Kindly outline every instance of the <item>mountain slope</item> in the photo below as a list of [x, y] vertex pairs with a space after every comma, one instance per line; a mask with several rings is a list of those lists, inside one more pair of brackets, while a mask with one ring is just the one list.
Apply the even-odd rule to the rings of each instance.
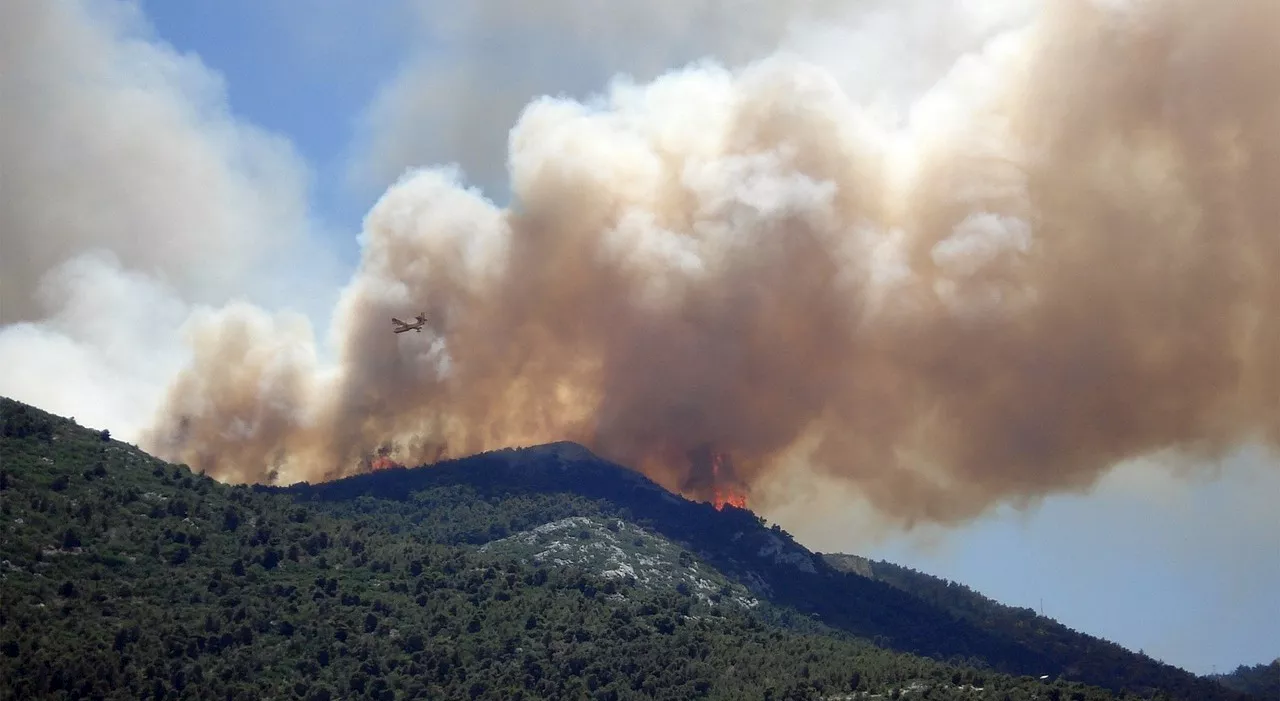
[[876, 561], [850, 554], [825, 554], [824, 559], [836, 568], [882, 582], [929, 603], [985, 630], [1015, 641], [1027, 648], [1060, 661], [1071, 678], [1099, 679], [1123, 667], [1128, 689], [1159, 688], [1165, 680], [1187, 674], [1178, 668], [1155, 660], [1142, 653], [1135, 653], [1112, 642], [1074, 630], [1052, 619], [1040, 616], [1028, 608], [1007, 606], [986, 597], [964, 585], [884, 561]]
[[[336, 497], [352, 484], [283, 490], [224, 485], [85, 428], [11, 400], [0, 398], [0, 699], [263, 699], [573, 698], [610, 699], [860, 698], [868, 694], [897, 695], [907, 688], [936, 699], [1066, 698], [1096, 700], [1115, 697], [1080, 685], [1012, 677], [882, 650], [797, 616], [789, 628], [776, 623], [787, 611], [683, 592], [680, 579], [734, 588], [730, 580], [660, 534], [625, 520], [617, 532], [643, 540], [635, 553], [618, 544], [633, 571], [638, 563], [669, 580], [620, 577], [597, 571], [606, 561], [527, 562], [526, 533], [589, 542], [612, 522], [547, 519], [545, 513], [592, 518], [589, 498], [511, 490], [507, 499], [484, 497], [464, 480], [440, 482], [440, 491], [401, 492], [395, 501], [366, 496], [323, 502], [317, 490]], [[428, 469], [354, 482], [376, 491], [435, 471]], [[477, 534], [505, 530], [498, 540]]]
[[670, 541], [624, 521], [585, 517], [572, 517], [548, 523], [531, 530], [487, 543], [479, 548], [480, 552], [541, 566], [574, 567], [599, 574], [607, 579], [638, 584], [647, 588], [673, 590], [708, 604], [726, 603], [749, 609], [759, 604], [747, 588], [730, 581], [716, 570], [694, 560], [689, 553]]
[[1270, 663], [1249, 666], [1240, 665], [1232, 673], [1211, 676], [1211, 678], [1227, 687], [1243, 692], [1252, 694], [1261, 699], [1280, 699], [1280, 657]]
[[394, 468], [322, 484], [267, 489], [293, 494], [300, 502], [331, 508], [335, 514], [354, 515], [364, 508], [378, 508], [380, 521], [395, 524], [420, 538], [454, 544], [479, 544], [553, 520], [581, 514], [620, 518], [676, 541], [732, 579], [750, 587], [755, 595], [821, 618], [825, 623], [905, 651], [952, 660], [984, 659], [1024, 674], [1048, 674], [1050, 662], [948, 617], [885, 584], [835, 571], [776, 526], [767, 527], [752, 512], [730, 508], [718, 512], [709, 504], [691, 502], [670, 493], [632, 470], [600, 460], [577, 445], [559, 444], [522, 450], [502, 450], [435, 465], [428, 469]]
[[727, 508], [723, 511], [670, 494], [638, 473], [595, 457], [579, 445], [555, 444], [522, 450], [503, 450], [438, 464], [426, 469], [395, 468], [322, 484], [269, 489], [293, 495], [298, 501], [350, 517], [375, 508], [382, 523], [425, 539], [456, 544], [482, 544], [543, 523], [573, 516], [617, 517], [668, 538], [782, 611], [779, 621], [791, 626], [804, 617], [890, 648], [970, 666], [987, 666], [1011, 674], [1068, 678], [1117, 690], [1160, 691], [1180, 699], [1230, 699], [1243, 697], [1212, 682], [1097, 639], [1080, 637], [1044, 644], [951, 609], [890, 583], [835, 567], [824, 558], [802, 547], [776, 525], [770, 527], [749, 511]]

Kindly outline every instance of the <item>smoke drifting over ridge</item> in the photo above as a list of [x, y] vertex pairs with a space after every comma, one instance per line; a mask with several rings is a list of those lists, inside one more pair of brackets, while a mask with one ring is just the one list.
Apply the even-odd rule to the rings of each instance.
[[[509, 137], [513, 208], [499, 210], [445, 169], [415, 171], [389, 190], [366, 219], [363, 260], [338, 309], [339, 368], [322, 376], [305, 332], [279, 328], [250, 310], [228, 309], [198, 329], [195, 362], [175, 383], [150, 443], [162, 453], [228, 478], [318, 479], [343, 473], [385, 441], [403, 463], [517, 444], [571, 438], [677, 488], [690, 483], [688, 454], [706, 445], [728, 454], [748, 487], [787, 454], [803, 449], [811, 466], [854, 483], [885, 514], [900, 521], [960, 522], [1005, 499], [1088, 486], [1118, 460], [1171, 448], [1211, 457], [1246, 439], [1280, 440], [1280, 283], [1268, 275], [1280, 260], [1274, 187], [1280, 167], [1280, 7], [1263, 0], [1214, 5], [1172, 1], [1128, 4], [1052, 3], [1030, 24], [963, 58], [898, 127], [850, 101], [823, 67], [779, 54], [734, 72], [702, 63], [639, 86], [618, 81], [598, 105], [543, 98], [530, 105]], [[421, 310], [430, 316], [426, 334], [391, 335], [388, 318]]]
[[[317, 480], [349, 472], [380, 447], [405, 464], [515, 444], [571, 439], [704, 499], [710, 458], [691, 464], [690, 454], [724, 453], [747, 489], [797, 458], [852, 485], [895, 522], [961, 522], [1002, 501], [1088, 486], [1118, 460], [1172, 447], [1209, 457], [1245, 439], [1280, 440], [1280, 324], [1270, 312], [1280, 293], [1268, 274], [1280, 256], [1271, 192], [1280, 165], [1279, 8], [1260, 0], [1214, 5], [1171, 0], [1143, 3], [1048, 2], [1030, 25], [1002, 33], [963, 58], [898, 121], [823, 57], [781, 53], [735, 70], [700, 63], [641, 85], [618, 82], [597, 105], [542, 98], [528, 107], [509, 136], [512, 208], [495, 207], [448, 168], [412, 172], [388, 191], [366, 218], [362, 261], [333, 315], [338, 364], [326, 365], [307, 321], [245, 303], [195, 311], [188, 323], [191, 362], [171, 383], [143, 447], [228, 480]], [[388, 318], [428, 313], [427, 331], [393, 336]]]

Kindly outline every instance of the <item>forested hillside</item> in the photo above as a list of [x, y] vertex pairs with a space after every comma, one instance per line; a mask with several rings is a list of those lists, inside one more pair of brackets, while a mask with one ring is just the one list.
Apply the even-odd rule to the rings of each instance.
[[1280, 657], [1268, 664], [1248, 665], [1240, 665], [1233, 672], [1212, 677], [1220, 683], [1230, 688], [1255, 695], [1259, 698], [1269, 701], [1280, 698]]
[[1121, 670], [1128, 688], [1161, 687], [1176, 677], [1189, 690], [1197, 688], [1189, 682], [1189, 674], [1179, 668], [1158, 661], [1140, 652], [1136, 653], [1114, 643], [1072, 629], [1052, 619], [1037, 615], [1032, 609], [1008, 606], [988, 598], [960, 583], [936, 577], [891, 563], [845, 554], [826, 554], [823, 558], [839, 569], [883, 582], [946, 611], [987, 631], [1018, 642], [1030, 649], [1059, 660], [1072, 678], [1098, 679]]
[[[507, 476], [520, 470], [513, 453], [487, 456], [505, 466], [487, 476], [477, 465], [392, 471], [331, 484], [288, 488], [231, 487], [153, 458], [100, 432], [0, 398], [0, 699], [417, 699], [846, 698], [911, 694], [933, 699], [1125, 699], [1066, 680], [1008, 676], [978, 665], [946, 663], [877, 647], [850, 634], [852, 614], [837, 629], [776, 601], [782, 578], [760, 563], [798, 573], [826, 566], [743, 510], [723, 514], [664, 493], [628, 472], [608, 487], [651, 496], [697, 516], [663, 530], [651, 526], [657, 513], [642, 499], [641, 516], [585, 490], [534, 490]], [[556, 456], [524, 471], [532, 482], [573, 474], [573, 482], [603, 490], [611, 467], [590, 467]], [[748, 543], [709, 559], [669, 534], [701, 523]], [[867, 625], [881, 628], [903, 614], [894, 611]], [[754, 590], [737, 580], [763, 570]], [[773, 595], [752, 603], [753, 590]], [[739, 563], [728, 573], [716, 561]]]
[[573, 514], [620, 518], [663, 535], [783, 610], [784, 624], [804, 617], [887, 647], [958, 664], [1023, 675], [1071, 679], [1113, 689], [1150, 694], [1160, 689], [1178, 698], [1202, 700], [1238, 698], [1235, 693], [1203, 678], [1094, 638], [1040, 639], [954, 611], [943, 603], [876, 578], [834, 567], [823, 557], [798, 545], [785, 531], [750, 512], [729, 507], [722, 511], [672, 495], [634, 471], [603, 461], [575, 444], [560, 444], [520, 450], [502, 450], [438, 464], [427, 470], [396, 468], [330, 482], [279, 489], [331, 513], [348, 517], [377, 514], [377, 523], [420, 538], [457, 544], [481, 543]]

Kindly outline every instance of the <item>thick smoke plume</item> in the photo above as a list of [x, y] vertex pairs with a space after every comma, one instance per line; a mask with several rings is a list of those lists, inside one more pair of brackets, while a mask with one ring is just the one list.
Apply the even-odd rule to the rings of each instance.
[[[1159, 452], [1214, 458], [1244, 441], [1280, 442], [1280, 279], [1279, 205], [1270, 204], [1280, 168], [1280, 9], [1270, 1], [1131, 0], [964, 3], [813, 3], [792, 15], [744, 21], [723, 3], [662, 6], [643, 26], [680, 35], [595, 101], [541, 98], [526, 106], [508, 137], [509, 207], [489, 202], [452, 168], [413, 170], [388, 190], [365, 219], [361, 263], [333, 311], [334, 362], [306, 316], [259, 307], [310, 280], [305, 170], [285, 144], [228, 116], [221, 84], [195, 60], [147, 42], [144, 24], [129, 5], [13, 2], [0, 11], [0, 164], [0, 362], [0, 390], [60, 412], [77, 403], [113, 420], [160, 405], [150, 430], [130, 430], [144, 447], [227, 480], [319, 480], [367, 468], [374, 457], [411, 465], [508, 445], [572, 439], [697, 498], [714, 498], [725, 480], [761, 507], [794, 464], [844, 482], [898, 524], [963, 522], [995, 505], [1093, 485], [1118, 461]], [[441, 91], [415, 97], [412, 69], [374, 109], [370, 173], [393, 167], [419, 107], [440, 102]], [[510, 96], [482, 91], [450, 121], [474, 143], [471, 117]], [[519, 25], [503, 0], [476, 12], [498, 36]], [[649, 79], [656, 64], [705, 50], [723, 57]], [[634, 24], [578, 18], [571, 34], [609, 37]], [[424, 332], [393, 335], [389, 318], [428, 314]], [[712, 22], [711, 39], [683, 31], [692, 15]], [[585, 6], [567, 0], [547, 6], [574, 18]]]
[[[1051, 2], [1030, 22], [971, 51], [899, 121], [849, 97], [834, 72], [784, 52], [734, 71], [703, 62], [641, 86], [620, 80], [596, 103], [544, 98], [529, 105], [510, 134], [511, 207], [498, 208], [445, 169], [415, 171], [391, 188], [366, 218], [361, 265], [336, 311], [339, 365], [323, 373], [306, 329], [244, 308], [228, 308], [195, 328], [195, 362], [175, 381], [149, 444], [164, 454], [228, 479], [322, 479], [349, 472], [380, 446], [407, 464], [516, 444], [571, 438], [676, 488], [705, 492], [697, 450], [727, 454], [746, 489], [799, 450], [813, 468], [854, 483], [883, 513], [902, 522], [967, 520], [1000, 501], [1090, 486], [1116, 461], [1164, 450], [1211, 458], [1246, 440], [1280, 441], [1280, 234], [1280, 120], [1280, 6], [1271, 1], [1091, 3]], [[391, 334], [391, 316], [428, 315], [425, 333]]]

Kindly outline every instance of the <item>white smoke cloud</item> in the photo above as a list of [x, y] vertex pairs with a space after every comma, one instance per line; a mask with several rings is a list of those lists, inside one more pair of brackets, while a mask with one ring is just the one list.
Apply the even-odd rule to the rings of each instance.
[[409, 168], [440, 163], [458, 163], [470, 179], [501, 199], [506, 193], [506, 143], [502, 136], [515, 124], [527, 104], [542, 95], [587, 97], [620, 74], [645, 83], [680, 65], [710, 57], [729, 67], [740, 66], [768, 55], [781, 44], [794, 20], [807, 18], [818, 25], [841, 16], [848, 4], [839, 0], [799, 0], [783, 3], [766, 0], [625, 0], [603, 3], [580, 0], [552, 0], [532, 4], [513, 0], [490, 0], [461, 4], [431, 0], [409, 0], [418, 17], [416, 47], [400, 72], [387, 82], [364, 116], [364, 131], [348, 175], [355, 186], [376, 190], [386, 187]]
[[54, 269], [42, 279], [39, 297], [48, 313], [41, 322], [19, 322], [0, 332], [0, 394], [28, 401], [56, 414], [75, 416], [84, 426], [109, 427], [120, 437], [134, 438], [147, 426], [165, 387], [185, 361], [175, 330], [183, 323], [189, 310], [172, 289], [141, 273], [124, 270], [111, 253], [92, 252], [76, 257]]
[[163, 389], [185, 358], [179, 330], [190, 306], [244, 298], [273, 306], [295, 301], [318, 322], [326, 319], [335, 296], [335, 262], [315, 240], [307, 202], [309, 172], [288, 141], [240, 121], [229, 112], [223, 80], [192, 55], [182, 55], [156, 39], [136, 3], [16, 0], [0, 7], [0, 209], [0, 393], [119, 429], [121, 437], [133, 437], [149, 421]]

